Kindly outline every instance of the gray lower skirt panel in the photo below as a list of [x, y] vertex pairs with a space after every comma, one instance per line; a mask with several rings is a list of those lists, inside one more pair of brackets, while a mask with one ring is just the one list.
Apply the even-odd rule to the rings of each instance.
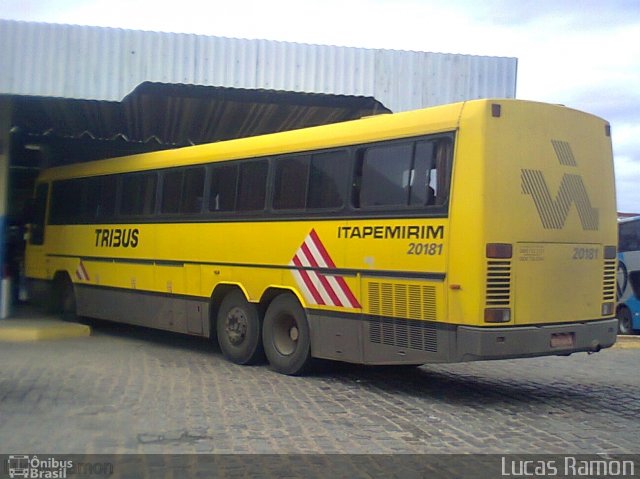
[[139, 291], [123, 290], [108, 288], [100, 288], [75, 285], [76, 297], [76, 306], [78, 315], [142, 326], [188, 334], [209, 337], [210, 333], [209, 316], [209, 302], [200, 298], [187, 298], [156, 294]]
[[311, 334], [311, 352], [314, 357], [364, 364], [380, 365], [433, 363], [450, 361], [451, 347], [455, 339], [455, 326], [424, 321], [407, 320], [379, 317], [366, 317], [362, 319], [358, 316], [349, 317], [318, 314], [316, 311], [308, 312]]

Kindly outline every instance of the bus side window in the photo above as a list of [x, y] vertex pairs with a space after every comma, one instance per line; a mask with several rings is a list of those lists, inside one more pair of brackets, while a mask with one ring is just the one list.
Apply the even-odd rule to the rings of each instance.
[[408, 194], [410, 187], [413, 151], [413, 143], [402, 143], [368, 148], [364, 153], [362, 167], [362, 181], [359, 202], [361, 207], [394, 206], [405, 206], [408, 202]]
[[165, 171], [163, 175], [162, 188], [161, 213], [168, 214], [180, 212], [180, 205], [184, 173], [184, 169], [172, 169], [174, 170]]
[[92, 223], [98, 220], [103, 220], [112, 218], [115, 212], [116, 194], [116, 189], [117, 179], [115, 175], [104, 176], [88, 178], [84, 180], [85, 196], [85, 205], [83, 215], [84, 222]]
[[414, 163], [412, 173], [412, 178], [410, 200], [410, 205], [416, 206], [419, 205], [434, 205], [437, 192], [435, 179], [437, 175], [435, 167], [434, 141], [420, 141], [416, 143]]
[[312, 156], [306, 207], [309, 209], [335, 209], [344, 206], [344, 191], [349, 174], [350, 160], [347, 150], [339, 150], [316, 154]]
[[122, 183], [122, 191], [120, 207], [120, 214], [125, 215], [149, 215], [153, 213], [155, 204], [155, 197], [157, 178], [156, 173], [138, 173], [124, 175]]
[[250, 211], [263, 211], [265, 207], [267, 179], [269, 164], [267, 160], [259, 160], [240, 163], [240, 170], [237, 203], [237, 211], [249, 212]]
[[436, 191], [436, 197], [435, 204], [439, 206], [446, 204], [449, 198], [451, 183], [452, 160], [453, 152], [453, 146], [451, 138], [443, 138], [438, 140], [435, 146], [435, 171], [437, 174], [431, 179], [431, 183], [434, 187]]
[[237, 185], [238, 179], [238, 164], [223, 164], [217, 165], [211, 167], [208, 211], [217, 212], [231, 212], [235, 210]]
[[84, 179], [72, 179], [68, 180], [63, 180], [52, 182], [51, 203], [49, 217], [49, 224], [57, 225], [70, 224], [77, 224], [82, 222], [83, 187]]
[[161, 213], [179, 213], [183, 214], [196, 213], [200, 213], [202, 209], [202, 203], [204, 192], [205, 169], [201, 167], [193, 168], [181, 168], [165, 171], [163, 175], [163, 184], [161, 206]]
[[181, 213], [199, 213], [202, 211], [204, 191], [205, 172], [205, 168], [201, 167], [197, 167], [195, 168], [190, 168], [185, 171], [180, 208]]
[[46, 208], [48, 192], [48, 184], [42, 183], [37, 186], [36, 191], [35, 200], [33, 206], [33, 215], [31, 221], [29, 241], [33, 245], [42, 245], [44, 242], [45, 224]]
[[276, 210], [283, 210], [304, 209], [306, 203], [310, 161], [309, 156], [297, 156], [291, 157], [278, 158], [275, 162], [275, 170], [273, 202], [273, 208]]

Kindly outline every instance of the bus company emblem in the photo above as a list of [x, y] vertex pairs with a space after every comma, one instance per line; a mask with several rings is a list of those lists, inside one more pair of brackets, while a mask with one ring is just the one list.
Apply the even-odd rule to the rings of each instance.
[[330, 273], [336, 266], [314, 229], [312, 229], [294, 255], [289, 265], [293, 267], [292, 274], [308, 302], [314, 304], [340, 307], [361, 308], [360, 304], [342, 276]]
[[[572, 205], [575, 204], [583, 230], [595, 231], [599, 229], [599, 210], [592, 207], [582, 176], [574, 174], [564, 174], [558, 191], [554, 199], [550, 192], [542, 171], [530, 169], [521, 169], [521, 181], [523, 194], [531, 195], [544, 228], [549, 229], [560, 229], [564, 228], [566, 220]], [[562, 141], [552, 140], [554, 151], [560, 164], [571, 167], [578, 167], [569, 143]]]

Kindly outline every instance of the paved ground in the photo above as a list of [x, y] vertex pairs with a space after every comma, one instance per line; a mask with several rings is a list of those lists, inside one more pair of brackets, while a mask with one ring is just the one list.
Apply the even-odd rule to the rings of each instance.
[[614, 349], [591, 355], [448, 365], [432, 365], [414, 369], [357, 367], [337, 363], [325, 364], [311, 376], [300, 378], [278, 375], [265, 366], [243, 367], [225, 362], [218, 349], [205, 340], [105, 323], [94, 323], [92, 337], [47, 341], [0, 344], [0, 453], [42, 452], [53, 453], [323, 453], [634, 453], [640, 453], [640, 349]]

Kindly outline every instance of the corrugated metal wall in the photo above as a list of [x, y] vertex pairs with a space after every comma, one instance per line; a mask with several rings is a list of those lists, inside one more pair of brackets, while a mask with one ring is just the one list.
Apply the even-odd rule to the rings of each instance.
[[515, 97], [517, 62], [515, 58], [492, 57], [310, 45], [262, 40], [246, 40], [185, 34], [161, 33], [105, 28], [32, 23], [0, 20], [0, 94], [31, 95], [119, 101], [143, 81], [282, 90], [302, 92], [373, 96], [394, 112], [474, 98], [491, 97]]

